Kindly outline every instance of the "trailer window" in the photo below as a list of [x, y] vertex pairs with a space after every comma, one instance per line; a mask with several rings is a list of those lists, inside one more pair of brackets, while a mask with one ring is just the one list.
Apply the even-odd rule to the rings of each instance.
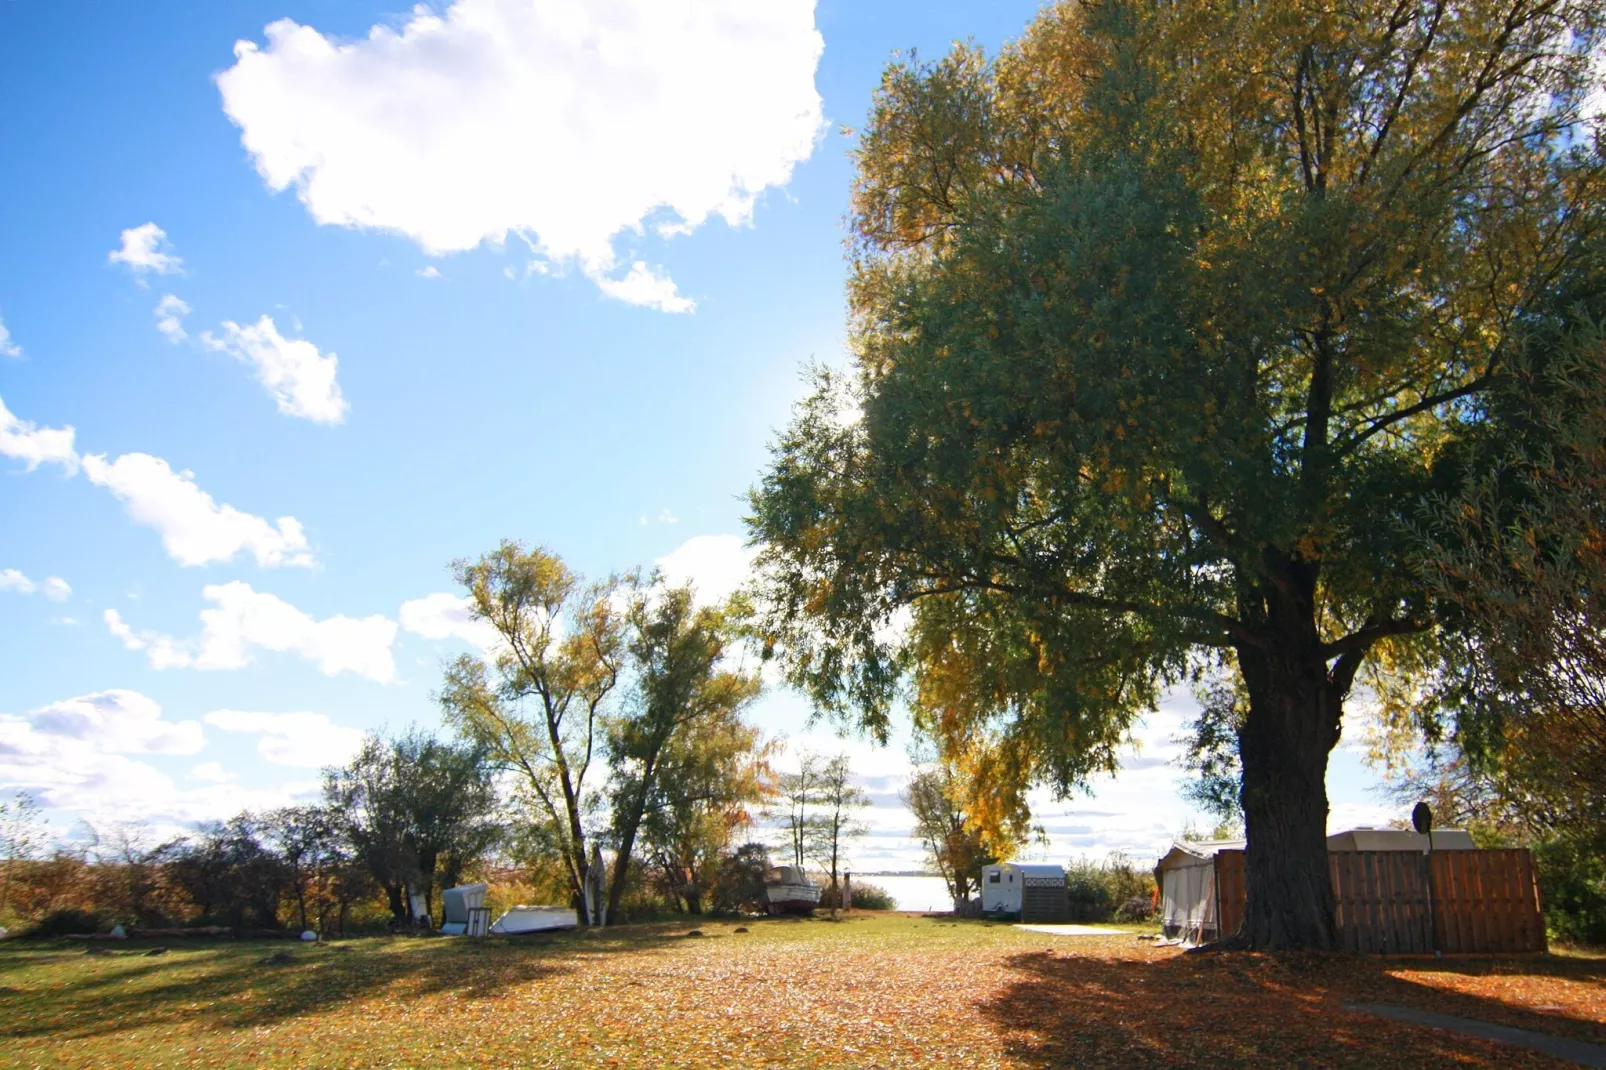
[[1001, 873], [995, 872], [989, 876], [989, 883], [997, 884], [1001, 882]]

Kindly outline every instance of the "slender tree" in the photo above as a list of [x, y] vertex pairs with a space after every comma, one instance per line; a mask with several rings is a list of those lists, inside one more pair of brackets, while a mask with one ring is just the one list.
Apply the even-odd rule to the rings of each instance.
[[467, 654], [449, 668], [440, 698], [450, 723], [484, 749], [492, 763], [516, 775], [520, 793], [549, 825], [561, 851], [577, 909], [586, 902], [584, 891], [591, 862], [586, 822], [595, 800], [586, 780], [602, 744], [602, 719], [618, 687], [627, 654], [624, 614], [613, 600], [621, 585], [616, 578], [588, 585], [551, 552], [508, 541], [476, 560], [455, 563], [454, 574], [469, 594], [472, 617], [490, 624], [498, 636], [493, 666]]
[[[744, 704], [725, 702], [713, 706], [703, 715], [689, 722], [669, 740], [661, 755], [661, 766], [641, 822], [642, 839], [664, 891], [691, 913], [701, 913], [716, 883], [722, 861], [735, 838], [751, 828], [753, 811], [767, 801], [773, 791], [773, 774], [768, 763], [773, 747], [765, 742], [761, 731], [743, 719]], [[757, 679], [748, 684], [756, 692]]]
[[324, 803], [340, 826], [342, 835], [358, 860], [385, 893], [394, 926], [405, 926], [412, 921], [406, 894], [408, 880], [417, 871], [417, 861], [406, 838], [407, 824], [392, 748], [376, 734], [366, 736], [358, 753], [346, 767], [325, 770]]
[[1488, 424], [1491, 396], [1529, 350], [1532, 318], [1577, 256], [1602, 196], [1602, 157], [1580, 114], [1606, 10], [1589, 0], [1225, 4], [1092, 0], [1049, 7], [995, 60], [966, 45], [934, 64], [899, 60], [885, 74], [857, 152], [851, 301], [855, 366], [848, 379], [826, 374], [781, 439], [751, 503], [765, 598], [764, 639], [819, 705], [882, 733], [906, 672], [946, 751], [989, 771], [976, 790], [1006, 797], [1039, 782], [1066, 793], [1096, 770], [1112, 770], [1131, 725], [1165, 690], [1207, 669], [1235, 675], [1246, 701], [1236, 732], [1248, 845], [1244, 943], [1258, 947], [1334, 947], [1333, 898], [1326, 861], [1326, 770], [1357, 675], [1419, 679], [1443, 658], [1411, 640], [1462, 626], [1424, 575], [1410, 521], [1457, 477], [1453, 448]]
[[990, 841], [986, 831], [969, 819], [965, 809], [966, 802], [973, 794], [960, 773], [942, 761], [931, 761], [918, 766], [905, 787], [903, 800], [914, 818], [913, 836], [925, 847], [928, 862], [942, 878], [957, 909], [974, 894], [979, 894], [983, 867], [1013, 856], [1026, 830], [1011, 828], [1000, 841]]
[[778, 801], [784, 809], [778, 807], [766, 815], [772, 818], [778, 818], [786, 834], [793, 865], [801, 869], [805, 866], [818, 826], [818, 819], [812, 808], [818, 803], [821, 789], [820, 779], [823, 763], [821, 757], [804, 749], [797, 754], [798, 769], [794, 772], [783, 772], [778, 779]]
[[[695, 796], [714, 780], [704, 777], [695, 790], [688, 782], [689, 767], [676, 770], [660, 792], [663, 760], [687, 734], [702, 740], [736, 719], [760, 695], [762, 684], [758, 672], [724, 665], [735, 635], [725, 609], [696, 605], [692, 586], [666, 587], [656, 575], [646, 584], [635, 587], [628, 616], [630, 657], [634, 679], [632, 700], [610, 726], [607, 745], [613, 773], [611, 787], [613, 835], [617, 850], [608, 896], [607, 916], [617, 917], [638, 832], [650, 804], [666, 805], [665, 798]], [[678, 747], [681, 752], [695, 752], [695, 745]]]
[[829, 875], [833, 909], [841, 902], [839, 871], [843, 853], [850, 841], [863, 837], [869, 827], [855, 817], [858, 810], [870, 804], [870, 799], [854, 782], [849, 756], [842, 754], [826, 760], [819, 768], [817, 800], [818, 816], [813, 831], [815, 857]]

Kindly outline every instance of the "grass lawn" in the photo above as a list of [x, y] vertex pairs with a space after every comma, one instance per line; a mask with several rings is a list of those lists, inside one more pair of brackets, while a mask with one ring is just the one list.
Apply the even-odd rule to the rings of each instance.
[[[1344, 1012], [1345, 1001], [1392, 1002], [1606, 1043], [1606, 960], [1579, 956], [1470, 960], [1185, 955], [1123, 936], [1054, 938], [987, 923], [862, 913], [848, 920], [767, 920], [702, 924], [703, 939], [684, 935], [693, 925], [670, 923], [512, 940], [370, 938], [320, 948], [284, 942], [168, 940], [168, 954], [151, 958], [137, 942], [96, 957], [71, 944], [0, 944], [0, 1066], [401, 1066], [418, 1065], [971, 1066], [1557, 1066], [1541, 1055]], [[293, 956], [288, 964], [258, 964], [279, 950]]]

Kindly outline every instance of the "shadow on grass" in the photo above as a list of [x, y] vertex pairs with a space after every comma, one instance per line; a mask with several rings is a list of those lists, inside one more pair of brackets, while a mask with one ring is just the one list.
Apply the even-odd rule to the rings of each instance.
[[[472, 940], [374, 937], [315, 947], [284, 941], [220, 940], [130, 941], [99, 957], [75, 949], [0, 947], [0, 1041], [36, 1037], [84, 1038], [146, 1027], [252, 1028], [341, 1009], [352, 1002], [374, 997], [404, 1001], [448, 990], [463, 999], [480, 1000], [504, 996], [513, 986], [586, 968], [586, 961], [651, 948], [682, 937], [683, 928], [632, 926], [600, 933], [581, 932]], [[264, 964], [261, 960], [280, 951], [293, 957], [284, 964]], [[151, 946], [167, 946], [165, 956], [145, 957]]]
[[1006, 1036], [1006, 1054], [1033, 1066], [1317, 1065], [1326, 1066], [1428, 1066], [1454, 1063], [1497, 1066], [1556, 1066], [1543, 1057], [1501, 1045], [1344, 1011], [1347, 1002], [1392, 1003], [1604, 1044], [1606, 1025], [1566, 1014], [1562, 1009], [1534, 1010], [1515, 1002], [1446, 989], [1415, 976], [1432, 972], [1474, 979], [1501, 973], [1500, 984], [1531, 978], [1558, 978], [1587, 985], [1606, 986], [1606, 962], [1552, 957], [1456, 960], [1226, 954], [1145, 959], [1079, 955], [1024, 953], [1007, 959], [1016, 979], [982, 1002], [982, 1008]]

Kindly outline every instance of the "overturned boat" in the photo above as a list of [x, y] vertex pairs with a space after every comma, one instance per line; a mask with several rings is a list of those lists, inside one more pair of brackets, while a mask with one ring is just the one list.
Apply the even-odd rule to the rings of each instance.
[[495, 920], [490, 927], [490, 933], [501, 935], [518, 935], [545, 931], [576, 928], [579, 924], [578, 912], [570, 907], [534, 905], [516, 905]]
[[764, 890], [764, 903], [768, 914], [811, 913], [818, 906], [822, 889], [811, 881], [801, 867], [786, 866], [773, 869], [766, 874]]

